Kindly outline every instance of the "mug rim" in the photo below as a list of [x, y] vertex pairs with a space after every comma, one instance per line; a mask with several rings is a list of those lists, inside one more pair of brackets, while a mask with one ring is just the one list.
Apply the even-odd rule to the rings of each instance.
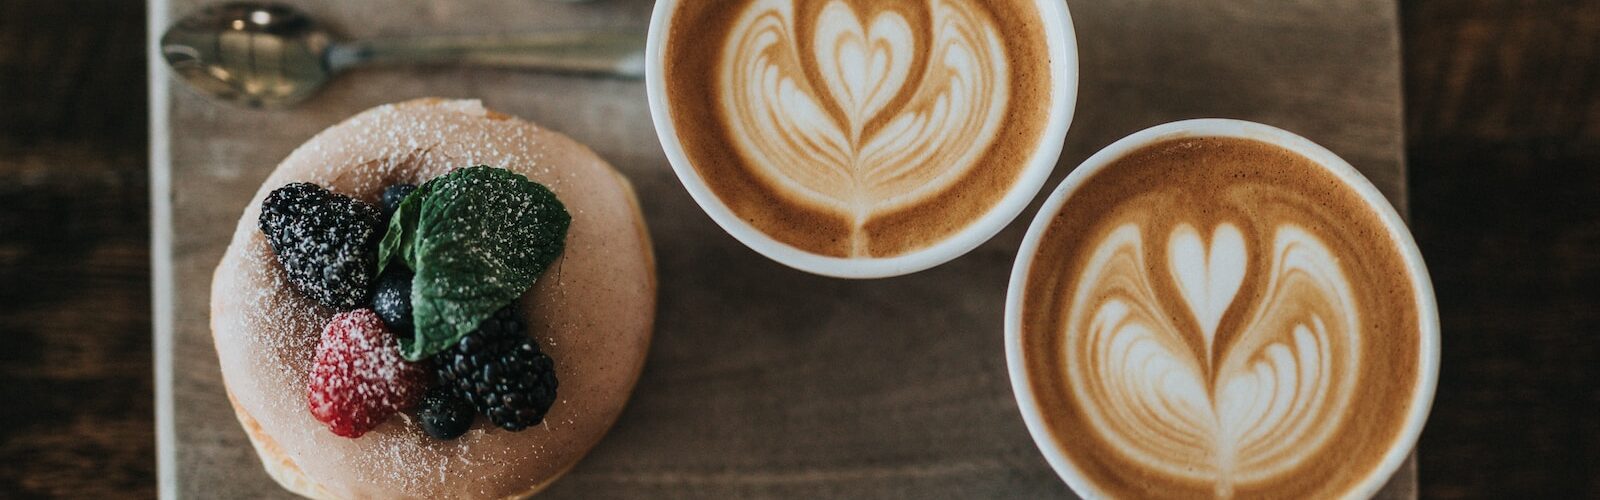
[[676, 177], [701, 209], [721, 228], [745, 246], [770, 259], [799, 270], [825, 276], [860, 279], [892, 277], [919, 272], [954, 260], [988, 241], [1020, 216], [1042, 189], [1056, 167], [1076, 108], [1079, 77], [1079, 57], [1075, 31], [1066, 2], [1058, 0], [1032, 0], [1043, 20], [1052, 78], [1051, 108], [1046, 125], [1038, 135], [1039, 144], [1032, 149], [1026, 164], [1002, 197], [964, 227], [930, 245], [892, 257], [845, 258], [819, 255], [777, 240], [739, 216], [712, 190], [686, 155], [672, 119], [663, 72], [667, 37], [680, 0], [657, 0], [652, 13], [645, 52], [645, 84], [650, 113], [657, 135]]
[[1088, 179], [1131, 152], [1154, 143], [1182, 137], [1219, 137], [1253, 139], [1290, 150], [1333, 173], [1344, 185], [1356, 191], [1368, 207], [1374, 210], [1400, 253], [1414, 292], [1419, 327], [1418, 374], [1402, 430], [1387, 446], [1382, 459], [1344, 496], [1362, 498], [1370, 497], [1386, 484], [1413, 450], [1431, 411], [1437, 385], [1440, 353], [1439, 321], [1434, 291], [1421, 253], [1403, 219], [1377, 188], [1365, 176], [1333, 152], [1301, 136], [1273, 126], [1243, 120], [1211, 118], [1176, 121], [1150, 127], [1117, 140], [1083, 161], [1059, 184], [1036, 213], [1019, 248], [1007, 288], [1004, 333], [1008, 371], [1013, 393], [1032, 440], [1059, 477], [1080, 495], [1091, 498], [1108, 497], [1065, 455], [1064, 447], [1046, 426], [1024, 363], [1021, 328], [1023, 303], [1027, 282], [1044, 233], [1065, 204]]

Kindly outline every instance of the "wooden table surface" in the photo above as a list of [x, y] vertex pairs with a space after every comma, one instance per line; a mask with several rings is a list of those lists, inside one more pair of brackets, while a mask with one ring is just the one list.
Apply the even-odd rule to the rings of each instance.
[[[1600, 497], [1600, 427], [1593, 415], [1600, 402], [1600, 356], [1593, 333], [1600, 327], [1600, 203], [1600, 84], [1594, 55], [1600, 44], [1600, 4], [1575, 2], [1418, 0], [1403, 2], [1412, 221], [1438, 289], [1446, 339], [1439, 398], [1420, 450], [1422, 494], [1429, 497]], [[150, 330], [142, 6], [117, 0], [9, 0], [0, 5], [0, 284], [0, 337], [8, 341], [0, 362], [0, 497], [146, 497], [155, 493]], [[1158, 46], [1094, 50], [1084, 41], [1085, 87], [1066, 162], [1157, 117], [1106, 109], [1095, 118], [1089, 100], [1124, 104], [1160, 90], [1111, 79], [1093, 87], [1088, 69], [1098, 65], [1173, 64], [1191, 74], [1205, 64], [1177, 59], [1111, 59], [1116, 55], [1163, 49]], [[1312, 103], [1328, 94], [1364, 99], [1360, 79], [1341, 73], [1338, 78], [1289, 82], [1288, 91]], [[1365, 161], [1349, 149], [1365, 140], [1359, 131], [1316, 129], [1305, 122], [1277, 122], [1317, 139], [1360, 165]], [[690, 346], [695, 332], [659, 342], [646, 380], [694, 353], [666, 346]], [[1218, 90], [1202, 99], [1167, 106], [1171, 113], [1242, 106], [1241, 99]], [[1086, 19], [1087, 11], [1134, 7], [1077, 6], [1080, 40], [1123, 26]], [[571, 134], [596, 143], [625, 132], [581, 127]], [[618, 447], [641, 431], [620, 426], [598, 453]], [[1212, 38], [1178, 30], [1192, 50], [1216, 49]], [[547, 122], [536, 102], [521, 101], [502, 106]], [[1186, 20], [1181, 11], [1136, 29], [1171, 28]], [[649, 391], [687, 382], [667, 380], [641, 386], [636, 408]], [[761, 263], [735, 247], [728, 256], [756, 266]], [[599, 473], [566, 481], [592, 485], [606, 476]], [[811, 279], [768, 268], [769, 275], [804, 282]], [[817, 285], [850, 293], [856, 286], [825, 281]], [[447, 80], [469, 74], [442, 70], [428, 78]], [[1227, 12], [1246, 21], [1264, 21], [1252, 11]], [[1000, 456], [1034, 461], [1029, 448]], [[982, 379], [973, 385], [990, 391], [1004, 382]], [[995, 368], [992, 361], [962, 361], [964, 367]], [[636, 157], [610, 158], [626, 170]], [[238, 174], [265, 176], [265, 167]]]
[[[1001, 318], [1011, 264], [1029, 218], [1022, 217], [996, 238], [959, 260], [930, 271], [890, 280], [850, 281], [811, 276], [774, 263], [745, 248], [713, 224], [679, 185], [656, 141], [641, 83], [465, 68], [397, 68], [349, 74], [303, 105], [287, 111], [242, 111], [194, 95], [162, 74], [154, 74], [155, 236], [158, 394], [170, 388], [172, 420], [158, 422], [158, 448], [165, 466], [162, 486], [182, 497], [256, 498], [286, 496], [260, 469], [224, 395], [208, 328], [209, 279], [250, 196], [279, 160], [317, 131], [376, 104], [431, 95], [478, 97], [489, 106], [567, 133], [607, 159], [634, 183], [655, 242], [660, 282], [657, 332], [644, 375], [617, 426], [591, 455], [545, 493], [556, 498], [900, 497], [935, 498], [1063, 497], [1069, 494], [1025, 433], [1006, 374]], [[1222, 116], [1260, 121], [1303, 133], [1349, 159], [1398, 205], [1404, 207], [1398, 21], [1393, 0], [1331, 0], [1298, 5], [1275, 0], [1074, 2], [1082, 69], [1078, 111], [1053, 185], [1094, 150], [1143, 127], [1183, 118]], [[482, 0], [394, 2], [301, 2], [315, 19], [364, 21], [341, 30], [356, 38], [402, 33], [506, 32], [584, 26], [611, 28], [646, 26], [653, 4], [644, 0], [568, 5]], [[1398, 472], [1385, 498], [1415, 497], [1414, 468]], [[199, 0], [173, 0], [165, 14], [171, 19], [204, 3]], [[161, 314], [172, 310], [170, 331]]]

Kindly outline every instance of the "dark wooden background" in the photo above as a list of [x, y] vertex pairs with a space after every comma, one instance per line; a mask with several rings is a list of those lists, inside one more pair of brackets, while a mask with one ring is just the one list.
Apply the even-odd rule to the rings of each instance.
[[1431, 497], [1569, 498], [1600, 499], [1600, 1], [1427, 0], [1402, 2], [1412, 225], [1433, 277], [1442, 320], [1443, 350], [1439, 391], [1420, 446], [1419, 467], [1423, 495]]
[[[1439, 393], [1419, 453], [1423, 497], [1600, 498], [1600, 1], [1514, 0], [1402, 0], [1409, 179], [1413, 227], [1433, 275], [1443, 320], [1444, 352]], [[0, 4], [0, 497], [143, 498], [155, 495], [149, 276], [144, 3], [125, 0], [2, 0]]]

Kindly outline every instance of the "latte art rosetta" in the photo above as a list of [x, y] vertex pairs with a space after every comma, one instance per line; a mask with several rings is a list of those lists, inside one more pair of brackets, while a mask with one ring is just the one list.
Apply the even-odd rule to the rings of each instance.
[[[1291, 469], [1323, 446], [1345, 413], [1359, 372], [1359, 319], [1348, 281], [1328, 247], [1306, 231], [1289, 223], [1275, 228], [1270, 255], [1250, 255], [1237, 227], [1226, 222], [1213, 230], [1207, 245], [1193, 226], [1179, 225], [1168, 238], [1165, 265], [1146, 266], [1145, 234], [1132, 223], [1113, 230], [1093, 251], [1066, 317], [1065, 350], [1066, 374], [1095, 431], [1140, 464], [1173, 476], [1213, 482], [1218, 496], [1230, 496], [1235, 482], [1254, 482]], [[1258, 304], [1235, 303], [1251, 259], [1267, 259], [1265, 287]], [[1175, 285], [1178, 296], [1194, 321], [1170, 321], [1156, 288]], [[1223, 312], [1238, 307], [1247, 313], [1232, 331], [1218, 331]], [[1170, 276], [1151, 276], [1152, 269], [1169, 271]]]
[[735, 146], [757, 174], [812, 204], [846, 215], [859, 225], [872, 216], [941, 192], [977, 163], [1002, 126], [1008, 99], [1008, 79], [1004, 45], [992, 20], [969, 0], [931, 0], [914, 11], [887, 7], [873, 11], [843, 0], [821, 3], [820, 8], [800, 9], [794, 0], [756, 0], [734, 21], [717, 75], [722, 90], [719, 102]]
[[1020, 313], [1018, 338], [1029, 387], [1048, 433], [1081, 479], [1073, 486], [1089, 496], [1132, 498], [1340, 498], [1369, 494], [1415, 406], [1423, 333], [1406, 262], [1379, 213], [1333, 169], [1286, 148], [1259, 140], [1233, 137], [1179, 137], [1155, 141], [1088, 169], [1050, 217], [1032, 258]]
[[760, 252], [811, 271], [864, 277], [890, 272], [910, 272], [960, 252], [998, 220], [1012, 218], [1054, 165], [1075, 98], [1076, 69], [1065, 5], [1057, 0], [672, 0], [666, 23], [652, 29], [652, 39], [664, 55], [659, 70], [647, 79], [653, 102], [666, 105], [671, 127], [658, 127], [674, 168], [720, 225]]

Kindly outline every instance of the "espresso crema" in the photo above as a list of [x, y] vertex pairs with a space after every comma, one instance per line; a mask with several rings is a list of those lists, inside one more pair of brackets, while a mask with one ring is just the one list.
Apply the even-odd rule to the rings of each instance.
[[673, 12], [663, 66], [670, 115], [688, 160], [718, 198], [737, 216], [777, 241], [810, 253], [841, 258], [892, 257], [927, 247], [969, 226], [990, 210], [1015, 183], [1037, 147], [1051, 108], [1051, 74], [1044, 30], [1034, 0], [684, 0]]
[[1116, 497], [1313, 498], [1345, 494], [1374, 471], [1406, 425], [1419, 375], [1420, 330], [1418, 304], [1404, 255], [1375, 210], [1330, 171], [1289, 150], [1256, 140], [1208, 137], [1171, 139], [1138, 149], [1104, 167], [1080, 184], [1045, 230], [1024, 290], [1021, 327], [1024, 366], [1045, 425], [1069, 460], [1095, 488]]

